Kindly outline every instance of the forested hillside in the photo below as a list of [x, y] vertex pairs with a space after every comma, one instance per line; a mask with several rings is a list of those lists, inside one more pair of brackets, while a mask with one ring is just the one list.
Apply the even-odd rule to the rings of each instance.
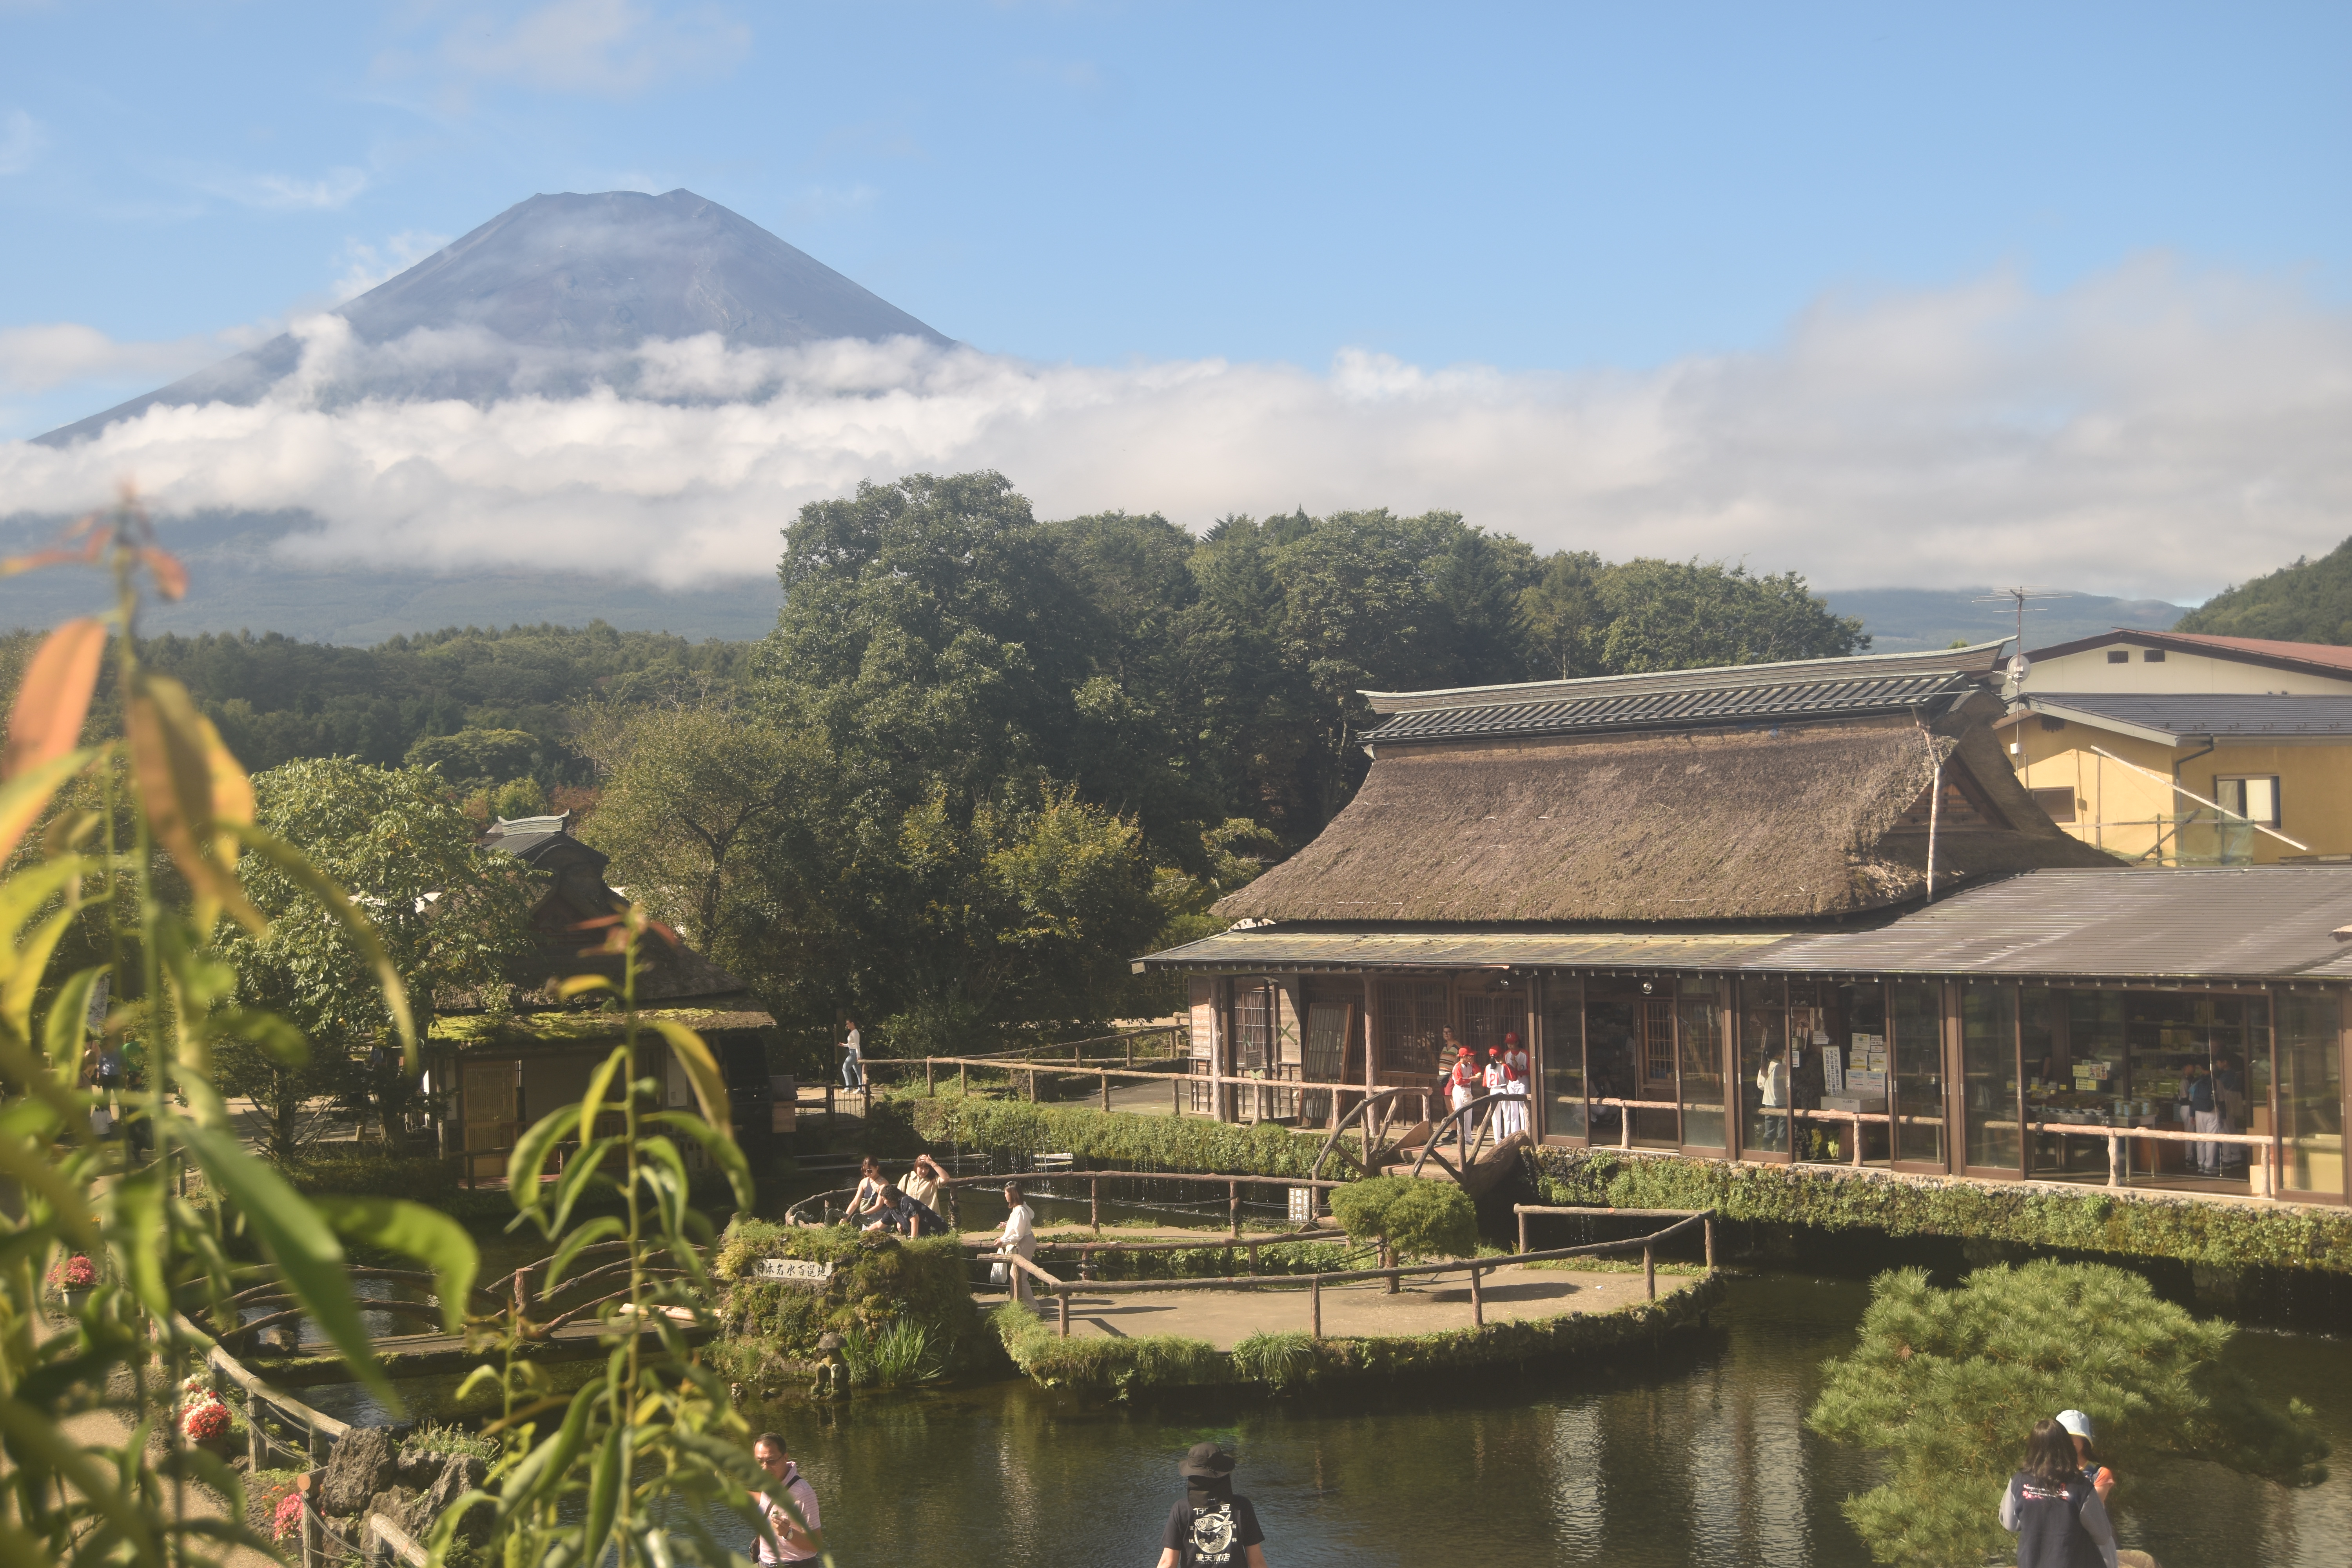
[[2347, 540], [2318, 561], [2300, 560], [2282, 569], [2228, 588], [2183, 617], [2173, 629], [2180, 632], [2352, 646], [2352, 538]]

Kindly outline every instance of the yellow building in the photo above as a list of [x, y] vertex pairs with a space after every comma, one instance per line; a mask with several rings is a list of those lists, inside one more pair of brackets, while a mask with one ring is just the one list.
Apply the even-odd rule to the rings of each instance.
[[2033, 652], [2001, 727], [2011, 765], [2054, 821], [2076, 837], [2130, 860], [2173, 865], [2234, 865], [2352, 858], [2352, 647], [2119, 629]]

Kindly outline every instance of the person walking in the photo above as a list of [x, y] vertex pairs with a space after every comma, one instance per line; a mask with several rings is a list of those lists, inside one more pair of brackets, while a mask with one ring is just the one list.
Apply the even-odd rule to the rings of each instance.
[[1157, 1568], [1266, 1568], [1263, 1534], [1250, 1500], [1233, 1491], [1231, 1477], [1236, 1463], [1234, 1457], [1210, 1441], [1193, 1445], [1178, 1468], [1186, 1490], [1172, 1508], [1165, 1528]]
[[[998, 1239], [997, 1252], [1027, 1260], [1034, 1259], [1037, 1243], [1034, 1211], [1025, 1203], [1022, 1187], [1016, 1183], [1008, 1182], [1003, 1189], [1008, 1213]], [[1007, 1258], [1000, 1261], [1011, 1299], [1026, 1305], [1033, 1300], [1026, 1272], [1016, 1267]]]
[[783, 1437], [769, 1431], [759, 1436], [752, 1449], [755, 1461], [772, 1479], [770, 1487], [749, 1494], [769, 1526], [753, 1545], [753, 1562], [763, 1564], [813, 1561], [823, 1552], [820, 1512], [815, 1492], [789, 1457]]
[[864, 1086], [862, 1065], [862, 1037], [856, 1021], [853, 1017], [845, 1020], [847, 1038], [837, 1047], [845, 1053], [842, 1064], [842, 1078], [845, 1089], [856, 1091]]
[[2116, 1548], [2104, 1498], [2113, 1486], [2112, 1476], [2102, 1469], [2098, 1481], [2084, 1477], [2074, 1436], [2055, 1419], [2038, 1421], [2028, 1442], [2023, 1467], [2012, 1475], [2001, 1500], [1999, 1519], [2003, 1528], [2018, 1537], [2018, 1568], [2118, 1568]]

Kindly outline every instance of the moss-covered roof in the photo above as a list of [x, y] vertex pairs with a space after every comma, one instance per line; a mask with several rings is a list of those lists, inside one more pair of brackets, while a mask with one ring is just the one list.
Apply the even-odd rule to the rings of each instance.
[[[619, 1040], [625, 1030], [626, 1015], [616, 1011], [562, 1009], [513, 1014], [501, 1018], [484, 1014], [438, 1016], [432, 1025], [428, 1037], [434, 1043], [467, 1050], [488, 1048], [543, 1048]], [[764, 1011], [702, 1008], [642, 1009], [640, 1020], [675, 1022], [707, 1036], [716, 1032], [772, 1027], [774, 1020]]]

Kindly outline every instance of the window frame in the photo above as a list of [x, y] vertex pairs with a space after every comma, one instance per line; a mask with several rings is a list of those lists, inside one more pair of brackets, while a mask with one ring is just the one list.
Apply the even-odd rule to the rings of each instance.
[[[2212, 799], [2225, 808], [2261, 826], [2284, 829], [2284, 806], [2280, 774], [2220, 774], [2212, 777]], [[2270, 787], [2270, 816], [2266, 818], [2255, 817], [2245, 807], [2245, 791], [2239, 792], [2239, 805], [2231, 805], [2224, 785], [2233, 784], [2242, 785], [2255, 781], [2267, 782]]]

